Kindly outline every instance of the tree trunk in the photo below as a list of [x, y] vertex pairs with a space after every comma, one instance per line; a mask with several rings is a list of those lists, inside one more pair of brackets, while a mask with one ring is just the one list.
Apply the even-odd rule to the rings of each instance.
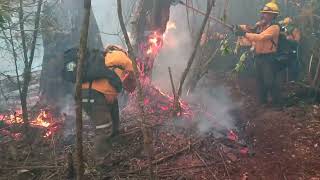
[[23, 55], [24, 66], [24, 81], [20, 95], [20, 98], [22, 110], [22, 115], [25, 128], [25, 131], [26, 133], [29, 125], [28, 122], [28, 115], [27, 104], [26, 97], [27, 99], [27, 94], [25, 86], [26, 82], [29, 80], [27, 71], [28, 67], [28, 59], [27, 55], [28, 51], [26, 47], [26, 39], [24, 28], [24, 20], [23, 1], [21, 0], [19, 0], [19, 23], [21, 39]]
[[[58, 110], [65, 107], [65, 104], [70, 104], [70, 99], [65, 99], [73, 94], [73, 84], [64, 81], [61, 74], [63, 67], [63, 52], [72, 47], [79, 46], [80, 31], [84, 14], [83, 4], [84, 0], [75, 0], [61, 1], [57, 4], [55, 0], [51, 0], [50, 3], [46, 3], [44, 7], [44, 17], [41, 23], [43, 28], [42, 34], [43, 40], [44, 52], [40, 84], [40, 89], [42, 101], [44, 103], [50, 104]], [[93, 49], [103, 49], [103, 46], [96, 20], [91, 11], [89, 30], [88, 43], [88, 48]]]
[[169, 19], [170, 11], [170, 0], [142, 0], [136, 4], [136, 10], [134, 14], [132, 19], [133, 25], [132, 32], [134, 40], [133, 41], [133, 46], [137, 53], [137, 59], [139, 67], [144, 70], [144, 74], [147, 78], [151, 79], [151, 78], [155, 57], [151, 56], [145, 56], [146, 52], [146, 47], [148, 47], [148, 40], [149, 36], [156, 32], [160, 37], [164, 33], [166, 29], [166, 25]]
[[76, 142], [77, 164], [77, 180], [82, 180], [83, 178], [84, 171], [83, 154], [83, 147], [82, 130], [83, 126], [82, 117], [82, 96], [81, 91], [82, 77], [83, 65], [85, 60], [85, 56], [87, 47], [88, 35], [90, 19], [91, 1], [92, 0], [85, 0], [84, 3], [84, 7], [85, 11], [82, 28], [81, 27], [80, 43], [79, 56], [77, 70], [76, 82], [75, 86], [76, 92], [75, 96], [76, 106]]
[[[23, 82], [21, 91], [19, 90], [22, 109], [22, 114], [26, 132], [27, 132], [28, 128], [28, 114], [27, 101], [28, 89], [31, 78], [31, 69], [34, 57], [35, 50], [38, 33], [39, 30], [40, 18], [41, 11], [43, 0], [39, 0], [37, 4], [37, 11], [36, 11], [34, 23], [35, 23], [31, 46], [30, 49], [30, 55], [29, 60], [27, 56], [28, 54], [28, 50], [26, 46], [26, 36], [24, 30], [24, 22], [25, 24], [24, 18], [23, 5], [23, 1], [21, 0], [19, 2], [20, 5], [19, 10], [19, 19], [20, 31], [22, 43], [24, 62]], [[14, 55], [15, 57], [15, 51], [14, 53], [13, 51]], [[20, 89], [21, 87], [18, 88]]]
[[149, 161], [149, 165], [150, 179], [154, 179], [153, 167], [152, 163], [153, 157], [153, 150], [152, 143], [153, 141], [152, 132], [150, 128], [147, 124], [144, 109], [144, 104], [143, 100], [144, 100], [141, 83], [140, 84], [139, 73], [138, 68], [136, 60], [137, 57], [130, 42], [123, 18], [121, 0], [117, 0], [117, 8], [120, 25], [128, 48], [128, 52], [129, 56], [133, 63], [133, 67], [135, 76], [135, 79], [137, 83], [138, 95], [138, 104], [140, 109], [141, 119], [141, 127], [144, 139], [144, 148], [146, 153], [147, 153]]

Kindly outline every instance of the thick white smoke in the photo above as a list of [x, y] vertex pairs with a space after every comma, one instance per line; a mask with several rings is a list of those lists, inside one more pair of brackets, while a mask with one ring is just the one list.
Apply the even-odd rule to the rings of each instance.
[[[188, 25], [186, 10], [184, 6], [175, 6], [171, 8], [170, 20], [168, 26], [175, 22], [175, 27], [168, 30], [165, 36], [164, 46], [161, 51], [155, 62], [155, 65], [153, 73], [153, 83], [167, 93], [172, 94], [172, 90], [168, 71], [168, 67], [171, 67], [176, 88], [176, 90], [182, 73], [186, 67], [187, 62], [192, 52], [194, 46]], [[213, 117], [200, 116], [195, 118], [196, 126], [201, 133], [211, 132], [235, 128], [235, 121], [230, 112], [237, 106], [230, 97], [230, 92], [228, 88], [222, 86], [216, 87], [209, 87], [213, 84], [208, 84], [202, 87], [200, 82], [198, 87], [193, 94], [182, 98], [191, 104], [201, 104], [202, 108], [206, 110]], [[201, 24], [203, 17], [197, 17], [201, 20], [196, 24]], [[193, 30], [197, 33], [199, 31], [199, 27]]]

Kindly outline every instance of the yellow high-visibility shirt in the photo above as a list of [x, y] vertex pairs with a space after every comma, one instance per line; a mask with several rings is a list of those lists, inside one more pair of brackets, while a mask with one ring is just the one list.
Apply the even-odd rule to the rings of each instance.
[[[133, 72], [133, 69], [132, 62], [129, 58], [124, 52], [120, 51], [113, 51], [111, 52], [106, 54], [105, 59], [105, 65], [108, 67], [117, 66], [121, 66], [124, 70], [117, 68], [114, 69], [115, 73], [118, 75], [122, 82], [128, 72]], [[92, 86], [91, 88], [104, 94], [108, 102], [111, 102], [116, 99], [116, 98], [118, 94], [114, 87], [112, 86], [111, 85], [107, 79], [101, 79], [93, 81]], [[89, 84], [88, 82], [82, 84], [82, 88], [84, 89], [88, 89], [89, 88]]]
[[257, 54], [266, 54], [275, 53], [277, 50], [278, 43], [280, 31], [280, 27], [277, 25], [272, 25], [266, 28], [261, 28], [264, 29], [261, 33], [257, 34], [258, 33], [245, 33], [247, 34], [243, 37], [245, 38], [254, 46], [256, 55]]

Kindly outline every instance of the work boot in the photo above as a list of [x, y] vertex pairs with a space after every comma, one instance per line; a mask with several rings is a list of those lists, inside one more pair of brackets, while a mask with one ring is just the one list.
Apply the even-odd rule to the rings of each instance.
[[111, 145], [109, 139], [108, 133], [103, 132], [101, 133], [99, 132], [98, 134], [96, 131], [96, 134], [94, 138], [94, 156], [96, 164], [101, 164], [105, 158], [107, 154], [111, 148]]

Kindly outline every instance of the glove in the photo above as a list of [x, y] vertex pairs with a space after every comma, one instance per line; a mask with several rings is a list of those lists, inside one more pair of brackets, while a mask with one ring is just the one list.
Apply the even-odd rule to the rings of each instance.
[[126, 76], [123, 81], [123, 88], [130, 93], [131, 93], [135, 90], [136, 86], [136, 83], [133, 72], [129, 72]]
[[246, 32], [238, 25], [235, 25], [233, 29], [233, 32], [235, 36], [245, 36]]

